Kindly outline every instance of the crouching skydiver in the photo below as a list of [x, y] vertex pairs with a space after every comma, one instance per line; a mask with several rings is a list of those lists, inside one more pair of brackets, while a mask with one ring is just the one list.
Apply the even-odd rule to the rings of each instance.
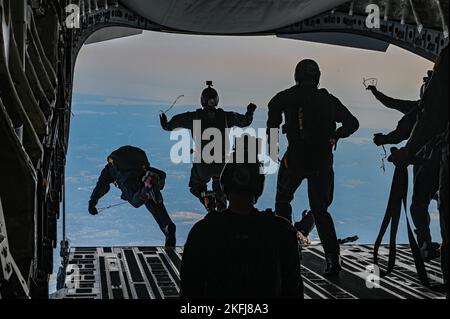
[[[282, 122], [284, 114], [285, 122], [282, 132], [287, 134], [288, 144], [288, 149], [282, 160], [278, 176], [275, 210], [278, 215], [283, 217], [292, 223], [292, 210], [291, 203], [296, 191], [304, 179], [308, 180], [308, 194], [310, 207], [314, 218], [318, 233], [326, 255], [325, 275], [336, 275], [341, 271], [340, 249], [333, 221], [327, 209], [332, 204], [334, 188], [333, 150], [338, 140], [347, 137], [356, 132], [359, 127], [359, 122], [341, 102], [326, 90], [318, 88], [321, 74], [318, 64], [312, 60], [303, 60], [297, 65], [295, 73], [296, 85], [276, 95], [269, 103], [269, 112], [267, 126], [269, 135], [273, 129], [278, 129]], [[342, 123], [342, 126], [336, 129], [336, 123]]]
[[180, 273], [181, 279], [181, 297], [189, 299], [262, 298], [267, 299], [277, 298], [303, 299], [303, 288], [298, 241], [295, 228], [284, 219], [270, 212], [259, 212], [254, 206], [263, 192], [265, 177], [262, 173], [262, 166], [256, 158], [252, 159], [245, 155], [245, 160], [237, 164], [236, 155], [232, 154], [233, 161], [227, 163], [220, 178], [221, 185], [230, 203], [228, 209], [222, 212], [211, 212], [201, 221], [196, 223], [189, 234], [184, 250]]
[[[425, 260], [431, 260], [439, 257], [439, 243], [433, 243], [430, 230], [430, 224], [431, 218], [428, 210], [431, 201], [435, 196], [439, 188], [439, 175], [441, 156], [441, 148], [436, 145], [435, 141], [431, 141], [417, 154], [416, 158], [420, 159], [419, 163], [414, 166], [414, 182], [412, 200], [410, 211], [416, 230], [417, 239], [422, 255]], [[386, 135], [379, 133], [374, 135], [374, 143], [378, 146], [401, 143], [409, 138], [416, 122], [419, 109], [420, 100], [416, 101], [402, 100], [391, 98], [378, 91], [375, 86], [369, 86], [368, 88], [381, 103], [387, 107], [397, 110], [405, 114], [399, 122], [395, 130]], [[423, 78], [423, 84], [420, 91], [420, 99], [422, 99], [424, 93], [427, 85], [432, 75], [432, 71], [428, 71], [427, 77]]]
[[[208, 209], [206, 201], [207, 184], [212, 180], [212, 186], [218, 210], [226, 209], [227, 201], [220, 187], [219, 178], [226, 160], [226, 145], [229, 145], [229, 138], [227, 129], [234, 127], [238, 127], [243, 128], [251, 125], [256, 107], [254, 104], [248, 104], [247, 111], [244, 115], [234, 112], [229, 112], [217, 107], [219, 103], [219, 97], [218, 93], [212, 86], [212, 81], [207, 82], [208, 87], [203, 90], [201, 97], [201, 104], [203, 108], [192, 112], [183, 113], [175, 116], [169, 121], [164, 113], [160, 118], [162, 128], [167, 131], [171, 131], [182, 128], [190, 130], [196, 146], [195, 159], [191, 172], [189, 184], [191, 193]], [[220, 146], [221, 154], [216, 154], [217, 149], [214, 147], [208, 155], [211, 158], [207, 159], [203, 153], [205, 146], [213, 142]], [[203, 137], [203, 133], [209, 129], [219, 129], [222, 140], [217, 142], [213, 136]], [[199, 123], [202, 127], [196, 127]]]
[[102, 171], [95, 188], [92, 193], [89, 203], [89, 213], [96, 216], [98, 213], [96, 206], [98, 202], [110, 189], [110, 184], [116, 185], [122, 192], [121, 198], [130, 203], [133, 207], [138, 208], [145, 205], [155, 219], [165, 236], [165, 247], [175, 247], [176, 243], [176, 227], [169, 216], [164, 204], [162, 195], [160, 191], [164, 188], [166, 176], [164, 172], [150, 166], [148, 159], [144, 151], [138, 148], [131, 146], [124, 146], [113, 152], [107, 158], [108, 163]]
[[393, 152], [391, 158], [392, 162], [399, 167], [409, 166], [418, 152], [428, 143], [438, 137], [441, 150], [441, 159], [439, 185], [439, 209], [442, 241], [441, 252], [441, 265], [448, 298], [449, 286], [449, 221], [449, 102], [449, 52], [447, 46], [442, 52], [435, 65], [433, 75], [425, 91], [419, 107], [418, 118], [410, 137], [405, 147]]

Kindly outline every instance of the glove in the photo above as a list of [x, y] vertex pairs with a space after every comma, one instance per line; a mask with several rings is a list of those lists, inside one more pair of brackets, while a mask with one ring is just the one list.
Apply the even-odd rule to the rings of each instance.
[[410, 156], [408, 150], [404, 147], [400, 149], [396, 148], [397, 147], [392, 147], [391, 150], [391, 154], [388, 158], [388, 161], [394, 164], [395, 166], [400, 167], [406, 167], [410, 165], [411, 161]]
[[375, 145], [380, 146], [385, 145], [390, 143], [389, 140], [388, 136], [381, 133], [376, 133], [378, 134], [374, 134], [374, 136], [373, 141]]
[[337, 145], [339, 140], [340, 139], [335, 137], [331, 139], [329, 140], [331, 141], [329, 141], [331, 145], [336, 152], [337, 148]]
[[161, 127], [165, 130], [169, 130], [168, 120], [166, 114], [164, 114], [164, 113], [160, 115], [160, 119]]
[[374, 94], [376, 94], [378, 92], [377, 88], [373, 85], [369, 85], [366, 89], [370, 91]]
[[247, 108], [247, 112], [250, 113], [252, 113], [253, 114], [257, 108], [257, 106], [255, 104], [251, 103], [250, 103]]
[[96, 207], [96, 203], [91, 200], [90, 202], [89, 200], [89, 203], [88, 210], [90, 214], [94, 216], [98, 214], [98, 211]]

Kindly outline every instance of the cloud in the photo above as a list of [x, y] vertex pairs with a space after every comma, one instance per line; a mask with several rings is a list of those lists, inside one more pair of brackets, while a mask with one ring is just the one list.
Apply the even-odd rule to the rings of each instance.
[[431, 220], [435, 220], [439, 221], [440, 219], [440, 215], [438, 211], [432, 211], [431, 210], [430, 215]]
[[[105, 96], [107, 97], [101, 96], [93, 96], [86, 94], [77, 94], [76, 98], [75, 105], [109, 105], [107, 106], [114, 105], [137, 106], [143, 105], [142, 106], [156, 105], [155, 104], [161, 105], [165, 105], [171, 102], [160, 100], [148, 99], [142, 98], [120, 97], [119, 96], [115, 97]], [[91, 114], [87, 111], [81, 111], [87, 114]]]
[[363, 145], [370, 144], [372, 143], [372, 139], [367, 137], [350, 137], [345, 140], [346, 142], [358, 145]]
[[77, 190], [87, 192], [91, 192], [94, 187], [92, 186], [88, 186], [90, 187], [78, 187]]
[[78, 231], [72, 236], [78, 240], [84, 239], [82, 240], [91, 239], [101, 239], [108, 238], [106, 239], [116, 238], [120, 235], [120, 231], [115, 229], [105, 230], [99, 230], [95, 228], [89, 227], [85, 227]]
[[116, 115], [119, 113], [115, 112], [103, 112], [87, 110], [74, 110], [73, 113], [75, 116], [90, 115], [102, 116], [107, 115]]
[[66, 176], [65, 180], [67, 184], [68, 183], [79, 183], [80, 179], [79, 177]]
[[99, 146], [98, 145], [88, 144], [79, 144], [77, 145], [70, 145], [70, 151], [88, 151], [94, 149], [95, 149]]
[[356, 188], [366, 183], [362, 181], [357, 179], [351, 179], [346, 181], [341, 185], [347, 188]]
[[206, 216], [203, 214], [192, 212], [180, 211], [172, 214], [171, 215], [172, 219], [174, 220], [178, 220], [183, 224], [192, 224], [204, 218]]

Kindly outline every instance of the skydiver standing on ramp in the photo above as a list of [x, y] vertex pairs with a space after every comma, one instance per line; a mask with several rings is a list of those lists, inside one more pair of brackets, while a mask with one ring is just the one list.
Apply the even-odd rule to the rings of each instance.
[[[318, 64], [312, 60], [303, 60], [297, 65], [295, 73], [296, 85], [277, 94], [269, 103], [269, 112], [267, 124], [268, 135], [271, 129], [278, 129], [283, 121], [283, 114], [285, 122], [283, 129], [287, 135], [288, 143], [288, 149], [282, 160], [278, 176], [275, 210], [278, 215], [283, 217], [292, 223], [292, 211], [291, 202], [296, 191], [304, 179], [308, 179], [308, 194], [311, 210], [313, 214], [319, 236], [323, 244], [326, 260], [325, 275], [336, 275], [341, 271], [340, 249], [332, 217], [327, 211], [332, 202], [334, 189], [333, 149], [339, 139], [345, 138], [356, 132], [359, 127], [359, 122], [339, 100], [324, 89], [318, 89], [321, 74]], [[342, 123], [342, 126], [336, 129], [336, 123]]]
[[440, 169], [439, 190], [439, 208], [441, 228], [442, 243], [441, 250], [441, 265], [448, 298], [449, 286], [449, 196], [449, 88], [449, 54], [447, 45], [442, 52], [435, 65], [433, 75], [428, 85], [420, 104], [418, 117], [410, 138], [405, 147], [393, 152], [391, 157], [392, 161], [395, 165], [400, 167], [409, 166], [418, 152], [428, 143], [433, 139], [437, 137], [441, 140], [439, 144], [442, 149], [442, 153]]
[[[410, 211], [416, 230], [417, 239], [422, 255], [425, 260], [431, 260], [439, 257], [439, 244], [432, 242], [430, 227], [431, 218], [428, 209], [431, 201], [435, 196], [439, 187], [439, 173], [441, 157], [441, 149], [433, 143], [429, 143], [419, 152], [418, 157], [423, 159], [423, 163], [414, 165], [414, 184], [412, 200]], [[399, 111], [405, 115], [402, 118], [398, 123], [397, 128], [393, 131], [386, 135], [379, 133], [374, 135], [374, 143], [378, 146], [401, 143], [409, 138], [416, 122], [421, 100], [414, 101], [394, 99], [378, 91], [375, 86], [368, 86], [367, 89], [371, 91], [376, 98], [385, 106]], [[424, 78], [424, 82], [420, 91], [420, 100], [422, 98], [429, 81], [432, 75], [432, 71], [428, 71], [427, 77]]]

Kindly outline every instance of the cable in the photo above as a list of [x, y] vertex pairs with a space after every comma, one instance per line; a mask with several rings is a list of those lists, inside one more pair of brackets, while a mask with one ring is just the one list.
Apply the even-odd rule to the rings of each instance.
[[105, 207], [99, 208], [97, 210], [98, 212], [102, 212], [109, 209], [120, 206], [127, 204], [129, 202], [123, 202], [121, 203], [109, 205]]
[[382, 163], [380, 168], [382, 169], [384, 173], [386, 172], [386, 168], [385, 161], [386, 160], [388, 156], [387, 157], [387, 152], [385, 147], [386, 146], [382, 145], [383, 152], [381, 161]]
[[164, 111], [160, 110], [160, 112], [164, 114], [170, 111], [176, 104], [179, 100], [180, 99], [184, 97], [184, 95], [179, 95], [168, 109]]

